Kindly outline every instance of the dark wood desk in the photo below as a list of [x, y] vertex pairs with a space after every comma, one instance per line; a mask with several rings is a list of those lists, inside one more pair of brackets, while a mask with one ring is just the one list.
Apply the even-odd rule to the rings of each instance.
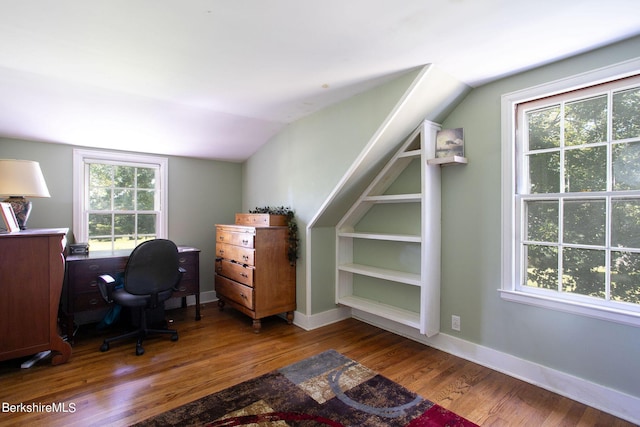
[[[67, 264], [65, 282], [62, 295], [61, 308], [61, 322], [64, 326], [68, 339], [72, 342], [74, 331], [75, 315], [79, 313], [105, 311], [109, 306], [100, 294], [97, 283], [98, 276], [105, 274], [114, 276], [124, 271], [131, 250], [110, 252], [100, 251], [91, 252], [87, 255], [67, 255], [66, 260]], [[186, 270], [180, 283], [178, 292], [174, 292], [173, 297], [182, 297], [182, 307], [186, 306], [186, 296], [195, 295], [196, 311], [195, 320], [200, 320], [199, 262], [199, 256], [200, 250], [192, 247], [178, 246], [180, 266]]]
[[54, 352], [51, 364], [57, 365], [66, 362], [71, 354], [71, 346], [59, 336], [57, 326], [58, 308], [64, 276], [64, 261], [63, 254], [68, 229], [31, 229], [13, 233], [0, 233], [0, 312], [0, 361], [31, 355], [50, 350]]

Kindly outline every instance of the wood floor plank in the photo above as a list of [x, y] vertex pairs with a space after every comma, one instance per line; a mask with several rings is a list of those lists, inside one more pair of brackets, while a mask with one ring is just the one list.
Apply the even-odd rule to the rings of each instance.
[[30, 403], [75, 405], [75, 411], [63, 413], [31, 412], [0, 413], [0, 425], [26, 425], [75, 426], [102, 425], [125, 426], [136, 422], [329, 349], [334, 349], [399, 383], [411, 390], [481, 425], [496, 426], [540, 425], [545, 426], [632, 426], [625, 421], [500, 373], [350, 318], [313, 331], [305, 331], [277, 317], [264, 320], [261, 334], [255, 334], [249, 318], [230, 309], [220, 312], [214, 304], [203, 304], [201, 322], [194, 321], [194, 307], [167, 312], [180, 336], [179, 341], [173, 343], [167, 338], [154, 338], [145, 342], [145, 355], [135, 356], [135, 342], [114, 343], [108, 352], [102, 354], [98, 349], [105, 335], [85, 326], [81, 327], [75, 341], [72, 358], [65, 365], [53, 366], [43, 361], [30, 369], [20, 369], [20, 360], [0, 362], [0, 401], [15, 405]]

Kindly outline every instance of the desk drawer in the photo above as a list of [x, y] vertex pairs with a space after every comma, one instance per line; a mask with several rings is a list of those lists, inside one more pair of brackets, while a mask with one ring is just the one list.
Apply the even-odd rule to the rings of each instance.
[[69, 264], [69, 272], [71, 291], [73, 293], [77, 293], [97, 291], [97, 279], [100, 275], [109, 274], [115, 278], [117, 274], [123, 272], [126, 264], [126, 258], [114, 258], [116, 259], [76, 261]]
[[199, 253], [179, 253], [179, 267], [183, 268], [186, 270], [182, 277], [182, 281], [191, 280], [199, 276], [199, 272], [197, 270], [199, 267], [197, 258]]
[[103, 298], [99, 292], [91, 292], [85, 293], [77, 294], [73, 296], [72, 305], [73, 303], [72, 312], [79, 312], [95, 310], [107, 307], [109, 306]]
[[173, 293], [171, 297], [180, 297], [184, 296], [193, 295], [199, 292], [199, 288], [198, 283], [194, 280], [188, 279], [184, 279], [184, 275], [183, 278], [177, 287], [178, 290]]
[[236, 263], [221, 259], [217, 259], [216, 262], [216, 273], [246, 285], [253, 287], [254, 267]]
[[218, 295], [233, 301], [244, 306], [250, 310], [254, 309], [253, 289], [252, 288], [233, 281], [217, 274], [215, 280], [215, 290]]
[[216, 245], [216, 256], [227, 259], [236, 261], [239, 263], [245, 264], [253, 266], [255, 263], [254, 259], [255, 257], [255, 250], [217, 242]]

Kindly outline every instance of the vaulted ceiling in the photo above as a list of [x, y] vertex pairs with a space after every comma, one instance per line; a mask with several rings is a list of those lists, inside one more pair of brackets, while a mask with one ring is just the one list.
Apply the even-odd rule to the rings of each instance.
[[0, 136], [67, 144], [236, 161], [244, 161], [287, 124], [386, 81], [420, 65], [432, 63], [467, 85], [474, 86], [640, 34], [640, 3], [636, 0], [317, 0], [0, 0]]

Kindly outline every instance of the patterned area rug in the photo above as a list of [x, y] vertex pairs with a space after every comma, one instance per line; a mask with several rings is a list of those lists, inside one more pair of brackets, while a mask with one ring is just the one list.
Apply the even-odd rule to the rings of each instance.
[[475, 424], [425, 399], [358, 363], [333, 350], [329, 350], [320, 354], [221, 391], [144, 421], [138, 426], [253, 426], [257, 427], [278, 426], [397, 426], [420, 427], [453, 426], [467, 427]]

